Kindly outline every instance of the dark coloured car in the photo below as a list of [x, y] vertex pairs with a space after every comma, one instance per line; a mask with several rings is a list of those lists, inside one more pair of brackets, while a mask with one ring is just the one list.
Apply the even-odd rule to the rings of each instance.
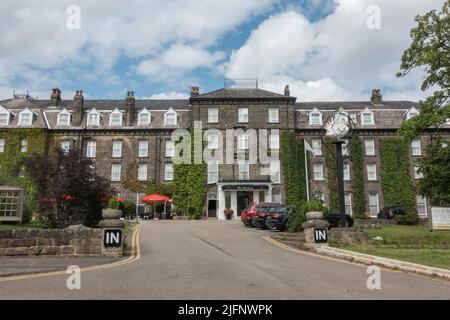
[[285, 231], [288, 227], [289, 212], [290, 212], [289, 208], [285, 206], [280, 206], [282, 207], [277, 207], [272, 210], [271, 209], [270, 215], [266, 217], [265, 223], [267, 228], [272, 229], [276, 229], [280, 231]]
[[380, 219], [385, 219], [389, 220], [393, 219], [396, 215], [405, 215], [406, 213], [405, 209], [403, 207], [397, 206], [390, 206], [384, 208], [378, 213], [377, 218]]
[[[338, 213], [334, 213], [330, 212], [327, 216], [327, 221], [329, 222], [330, 226], [330, 228], [337, 227], [339, 227], [340, 214]], [[346, 214], [346, 227], [352, 227], [354, 223], [354, 221], [352, 217], [350, 215]]]
[[247, 226], [252, 226], [253, 219], [255, 215], [255, 213], [261, 209], [261, 208], [266, 207], [280, 206], [283, 205], [279, 203], [265, 202], [253, 202], [252, 204], [241, 213], [241, 221]]
[[252, 226], [258, 228], [266, 229], [267, 228], [266, 223], [266, 218], [270, 216], [273, 213], [280, 209], [278, 208], [284, 207], [283, 205], [279, 204], [278, 205], [267, 207], [261, 207], [255, 214], [252, 222]]

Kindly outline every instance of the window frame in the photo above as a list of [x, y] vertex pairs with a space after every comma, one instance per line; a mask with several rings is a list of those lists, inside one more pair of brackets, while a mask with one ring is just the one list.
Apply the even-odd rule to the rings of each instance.
[[6, 140], [6, 139], [2, 137], [1, 139], [0, 137], [0, 153], [4, 153], [5, 152]]
[[[96, 151], [97, 141], [89, 140], [91, 141], [87, 141], [86, 148], [86, 157], [89, 158], [96, 158]], [[90, 151], [92, 152], [93, 149], [93, 155], [91, 155]]]
[[[218, 182], [219, 172], [219, 164], [218, 160], [209, 160], [207, 163], [207, 183], [209, 184], [213, 184]], [[214, 171], [209, 169], [213, 167]], [[214, 174], [214, 176], [211, 175]]]
[[[280, 135], [279, 131], [271, 131], [269, 137], [269, 149], [274, 150], [279, 150], [280, 148]], [[274, 138], [275, 136], [276, 138], [276, 139]]]
[[[420, 138], [415, 138], [411, 140], [411, 155], [414, 156], [422, 156], [422, 153], [421, 142]], [[417, 146], [414, 146], [415, 143], [417, 143]], [[415, 150], [418, 150], [418, 152], [415, 152]]]
[[[171, 158], [175, 156], [175, 141], [170, 140], [166, 140], [165, 143], [165, 157]], [[168, 148], [169, 145], [173, 146], [170, 148]], [[172, 152], [169, 152], [170, 151]]]
[[[208, 107], [207, 111], [208, 113], [207, 117], [208, 123], [214, 124], [219, 123], [219, 108], [215, 107]], [[210, 113], [214, 111], [215, 114], [212, 114]]]
[[[375, 123], [374, 112], [368, 108], [366, 108], [361, 112], [360, 117], [360, 119], [361, 125], [366, 126], [371, 126], [375, 125]], [[365, 119], [364, 116], [366, 115], [370, 115], [370, 121], [371, 122], [367, 123], [363, 120]]]
[[[238, 160], [238, 176], [239, 180], [243, 181], [250, 180], [250, 176], [249, 161], [247, 160]], [[246, 169], [247, 170], [243, 171], [241, 169], [244, 164]]]
[[[367, 164], [366, 165], [367, 181], [378, 181], [377, 168], [377, 167], [376, 163], [369, 163]], [[373, 173], [375, 177], [373, 178], [371, 178], [370, 173]], [[369, 171], [369, 167], [374, 168], [374, 170], [373, 171]]]
[[[268, 123], [279, 123], [279, 107], [268, 107]], [[271, 118], [271, 111], [276, 111], [276, 114], [272, 114], [272, 116], [276, 115], [275, 116], [274, 118]]]
[[[324, 175], [324, 167], [322, 163], [313, 163], [312, 170], [313, 168], [313, 180], [316, 181], [323, 181], [325, 180]], [[320, 168], [320, 171], [317, 171], [316, 168]], [[319, 174], [320, 174], [320, 177], [316, 175]]]
[[[64, 108], [61, 112], [58, 113], [57, 120], [57, 126], [70, 126], [71, 124], [71, 115], [69, 111], [68, 113], [68, 110]], [[63, 115], [67, 116], [67, 123], [62, 123], [61, 118]]]
[[[148, 181], [148, 164], [146, 163], [140, 163], [138, 166], [138, 173], [137, 180], [140, 181]], [[143, 172], [141, 172], [141, 169], [144, 168], [145, 166], [145, 176], [146, 177], [142, 178], [143, 174]]]
[[[323, 155], [322, 150], [322, 140], [320, 139], [312, 139], [311, 142], [311, 147], [313, 150], [314, 156], [321, 156]], [[315, 147], [315, 144], [319, 144], [317, 145]]]
[[[310, 111], [308, 115], [309, 119], [309, 124], [310, 126], [314, 126], [323, 125], [323, 113], [321, 112], [316, 108], [315, 108], [311, 111]], [[313, 121], [311, 121], [315, 118], [312, 116], [318, 116], [318, 123], [313, 123]]]
[[[368, 196], [369, 215], [372, 217], [376, 217], [378, 214], [380, 209], [379, 208], [379, 193], [370, 193], [369, 191]], [[376, 199], [376, 204], [371, 204], [371, 197], [375, 197]], [[372, 213], [371, 208], [375, 207], [376, 205], [376, 211], [373, 215]]]
[[[117, 163], [113, 163], [112, 165], [111, 163], [111, 181], [114, 182], [120, 182], [121, 180], [122, 169], [122, 165]], [[118, 172], [114, 172], [114, 168], [119, 168]], [[118, 178], [114, 178], [115, 176], [113, 175], [118, 175]]]
[[238, 107], [238, 123], [248, 123], [249, 121], [249, 108], [247, 107]]
[[[112, 158], [122, 158], [123, 141], [121, 140], [113, 140], [112, 143]], [[116, 145], [118, 144], [120, 145], [119, 154], [115, 154], [115, 151], [118, 151], [115, 149], [115, 145]]]
[[[164, 167], [164, 180], [167, 181], [173, 181], [174, 177], [174, 171], [173, 164], [169, 163], [166, 163]], [[171, 177], [167, 175], [170, 174], [171, 176]], [[170, 169], [170, 170], [167, 169], [171, 168]]]
[[[152, 116], [150, 112], [145, 108], [138, 113], [138, 126], [147, 126], [151, 124], [152, 120]], [[143, 123], [142, 120], [142, 115], [148, 115], [148, 121], [147, 123]]]
[[[101, 116], [99, 112], [94, 108], [88, 112], [86, 120], [86, 125], [89, 126], [97, 127], [100, 126], [100, 118]], [[97, 120], [93, 123], [91, 123], [91, 116], [95, 116], [95, 120]]]
[[[164, 113], [164, 126], [177, 126], [178, 124], [178, 114], [171, 108]], [[174, 117], [174, 123], [168, 123], [168, 116], [172, 116], [173, 115]]]
[[[148, 140], [140, 139], [142, 140], [138, 140], [138, 158], [145, 158], [149, 156], [149, 142]], [[141, 154], [141, 150], [145, 150], [142, 148], [141, 149], [141, 144], [142, 144], [145, 143], [146, 145], [146, 151], [145, 155]]]
[[[367, 138], [369, 139], [364, 139], [365, 156], [374, 156], [376, 155], [375, 144], [375, 139], [371, 138]], [[373, 151], [373, 153], [368, 153], [369, 149], [368, 151], [367, 144], [369, 142], [371, 142], [371, 146]]]
[[[27, 108], [19, 112], [18, 126], [24, 127], [31, 126], [33, 122], [33, 116], [34, 112]], [[28, 121], [27, 123], [23, 123], [24, 119], [24, 115], [28, 115], [29, 117]]]

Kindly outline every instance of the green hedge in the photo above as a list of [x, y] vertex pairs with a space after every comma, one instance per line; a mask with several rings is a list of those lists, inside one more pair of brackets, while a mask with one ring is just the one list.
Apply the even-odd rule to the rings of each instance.
[[366, 203], [364, 183], [365, 179], [364, 174], [364, 153], [362, 140], [359, 137], [355, 136], [351, 140], [350, 149], [351, 147], [352, 171], [352, 183], [353, 205], [353, 217], [357, 219], [362, 219], [366, 217]]

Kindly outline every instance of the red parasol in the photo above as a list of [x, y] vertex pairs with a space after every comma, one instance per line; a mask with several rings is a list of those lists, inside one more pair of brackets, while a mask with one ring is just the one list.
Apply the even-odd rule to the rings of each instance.
[[142, 198], [141, 201], [142, 202], [146, 203], [147, 202], [166, 202], [172, 200], [168, 197], [156, 194], [151, 194], [153, 195], [149, 195]]

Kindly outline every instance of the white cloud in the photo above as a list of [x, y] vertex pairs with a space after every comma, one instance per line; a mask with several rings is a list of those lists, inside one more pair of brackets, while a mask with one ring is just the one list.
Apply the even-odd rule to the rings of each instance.
[[176, 92], [172, 91], [173, 92], [164, 92], [152, 95], [151, 97], [150, 95], [150, 99], [164, 100], [169, 99], [189, 99], [189, 95], [185, 93], [180, 92]]
[[[414, 23], [415, 15], [424, 13], [433, 8], [440, 8], [443, 2], [438, 0], [422, 1], [354, 0], [336, 0], [336, 11], [324, 19], [314, 23], [307, 21], [303, 15], [297, 11], [292, 10], [271, 16], [256, 29], [242, 47], [231, 55], [226, 76], [234, 78], [245, 77], [258, 77], [261, 86], [280, 92], [284, 88], [283, 80], [291, 84], [291, 94], [298, 96], [300, 101], [368, 99], [371, 88], [383, 88], [385, 100], [397, 97], [416, 99], [423, 96], [419, 88], [421, 73], [415, 72], [406, 78], [396, 79], [395, 74], [399, 67], [402, 53], [410, 44], [409, 32]], [[381, 8], [381, 30], [368, 30], [366, 23], [369, 16], [366, 11], [369, 6], [375, 4]]]

